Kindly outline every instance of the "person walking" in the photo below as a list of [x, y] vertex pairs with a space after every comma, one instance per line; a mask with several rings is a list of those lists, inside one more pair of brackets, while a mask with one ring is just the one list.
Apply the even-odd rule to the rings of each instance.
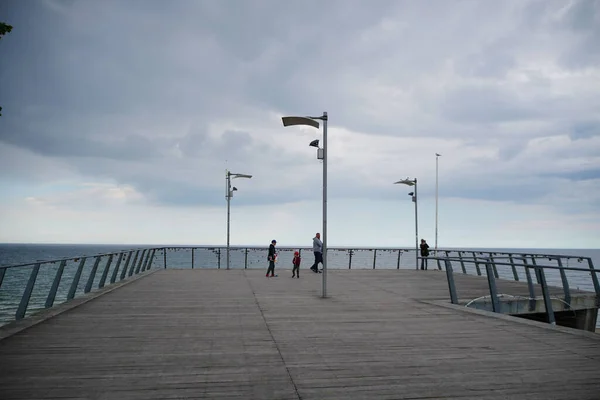
[[269, 277], [269, 273], [271, 274], [270, 277], [273, 277], [274, 275], [275, 262], [277, 254], [275, 248], [277, 241], [273, 239], [269, 247], [268, 258], [269, 265], [267, 270], [266, 277]]
[[292, 278], [296, 277], [299, 278], [299, 268], [301, 263], [301, 259], [299, 251], [295, 251], [293, 261], [293, 274]]
[[315, 258], [315, 261], [311, 269], [313, 272], [317, 273], [319, 272], [318, 265], [319, 263], [323, 264], [323, 259], [322, 252], [323, 244], [321, 240], [320, 239], [320, 233], [317, 232], [315, 237], [313, 239], [313, 250]]
[[429, 254], [429, 246], [426, 242], [425, 239], [421, 239], [420, 249], [421, 257], [421, 270], [427, 270], [427, 258]]

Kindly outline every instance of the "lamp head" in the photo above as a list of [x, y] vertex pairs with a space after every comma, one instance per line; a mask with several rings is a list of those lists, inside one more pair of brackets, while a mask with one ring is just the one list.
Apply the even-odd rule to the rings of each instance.
[[286, 117], [282, 117], [283, 126], [286, 127], [296, 125], [305, 125], [314, 127], [318, 129], [319, 127], [319, 122], [315, 121], [316, 120], [306, 117], [292, 116], [288, 116]]
[[252, 178], [252, 175], [244, 174], [231, 174], [231, 177], [234, 178], [248, 178], [248, 179]]
[[404, 184], [410, 186], [414, 186], [415, 184], [415, 180], [411, 180], [408, 178], [401, 180], [393, 183], [396, 184]]

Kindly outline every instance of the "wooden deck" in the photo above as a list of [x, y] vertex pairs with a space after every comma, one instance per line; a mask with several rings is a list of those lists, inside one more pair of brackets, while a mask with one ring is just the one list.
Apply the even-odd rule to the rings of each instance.
[[[435, 271], [376, 270], [329, 271], [328, 299], [320, 298], [321, 276], [304, 270], [301, 279], [291, 279], [289, 270], [279, 271], [279, 277], [267, 279], [260, 270], [159, 270], [0, 341], [0, 399], [222, 399], [568, 399], [600, 399], [600, 335], [504, 316], [491, 317], [488, 313], [435, 304], [435, 299], [449, 299], [444, 272]], [[457, 286], [475, 298], [478, 291], [486, 295], [486, 281], [481, 278], [457, 276]]]

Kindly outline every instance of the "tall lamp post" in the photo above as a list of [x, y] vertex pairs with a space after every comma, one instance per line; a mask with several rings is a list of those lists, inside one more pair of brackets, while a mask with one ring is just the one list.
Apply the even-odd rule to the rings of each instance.
[[238, 191], [236, 187], [231, 188], [231, 179], [240, 178], [252, 178], [252, 175], [244, 174], [232, 173], [226, 169], [226, 188], [227, 210], [227, 240], [226, 263], [226, 267], [228, 271], [230, 268], [230, 202], [234, 191]]
[[409, 195], [412, 196], [412, 200], [415, 204], [415, 255], [416, 269], [418, 270], [418, 257], [419, 252], [418, 233], [418, 214], [417, 191], [417, 178], [411, 179], [407, 178], [396, 182], [393, 184], [404, 184], [410, 186], [414, 186], [415, 188], [414, 193], [410, 191]]
[[322, 215], [322, 222], [323, 226], [322, 230], [323, 234], [322, 247], [323, 264], [322, 283], [322, 297], [327, 298], [327, 238], [328, 240], [327, 233], [327, 126], [328, 116], [327, 112], [323, 112], [323, 115], [318, 117], [308, 117], [292, 116], [282, 117], [282, 120], [284, 127], [296, 125], [304, 125], [319, 128], [319, 120], [323, 121], [323, 148], [318, 148], [318, 140], [313, 140], [309, 145], [313, 147], [317, 147], [317, 159], [323, 159], [323, 195], [322, 204], [323, 208]]
[[435, 255], [437, 258], [438, 240], [438, 160], [441, 155], [442, 154], [436, 153], [435, 152], [436, 156], [436, 205], [435, 226]]

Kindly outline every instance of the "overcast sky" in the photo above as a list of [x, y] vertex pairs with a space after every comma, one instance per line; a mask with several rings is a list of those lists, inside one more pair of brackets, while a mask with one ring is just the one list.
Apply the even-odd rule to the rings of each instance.
[[0, 42], [0, 242], [159, 244], [224, 244], [226, 240], [225, 170], [253, 175], [253, 179], [233, 181], [238, 190], [231, 202], [231, 244], [266, 245], [275, 237], [280, 246], [307, 245], [322, 226], [322, 163], [308, 143], [322, 137], [322, 130], [306, 127], [282, 128], [281, 115], [329, 115], [328, 144], [328, 240], [330, 246], [414, 246], [414, 205], [407, 193], [413, 189], [392, 183], [405, 177], [418, 178], [419, 235], [435, 246], [435, 214], [436, 152], [439, 157], [439, 247], [600, 248], [600, 1], [445, 1], [306, 1], [181, 1], [3, 0], [0, 4], [0, 20], [15, 26]]

